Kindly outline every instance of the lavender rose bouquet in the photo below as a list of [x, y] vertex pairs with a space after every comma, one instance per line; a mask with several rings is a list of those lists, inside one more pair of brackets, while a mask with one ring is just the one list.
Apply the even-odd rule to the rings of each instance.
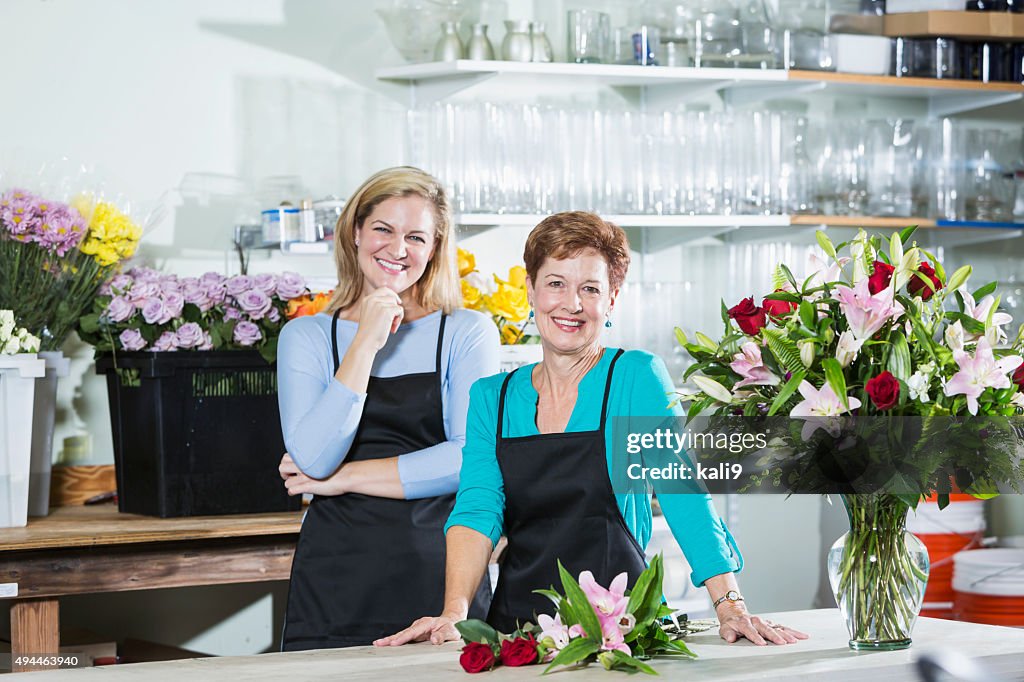
[[270, 363], [275, 361], [278, 336], [285, 321], [289, 300], [309, 294], [305, 280], [296, 273], [224, 276], [211, 271], [199, 277], [180, 277], [146, 268], [135, 268], [110, 280], [102, 286], [91, 311], [79, 320], [79, 335], [99, 351], [150, 351], [167, 352], [183, 350], [257, 350]]

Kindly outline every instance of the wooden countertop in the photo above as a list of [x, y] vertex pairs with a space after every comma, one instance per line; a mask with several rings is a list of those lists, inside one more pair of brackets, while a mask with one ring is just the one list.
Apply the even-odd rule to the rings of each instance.
[[292, 512], [173, 518], [168, 519], [130, 514], [119, 513], [115, 504], [103, 504], [91, 506], [55, 507], [47, 517], [30, 518], [27, 526], [22, 528], [6, 528], [0, 536], [0, 552], [57, 548], [106, 546], [127, 544], [291, 534], [297, 535], [301, 527], [302, 511]]
[[[657, 660], [652, 663], [663, 679], [690, 679], [712, 681], [824, 679], [834, 682], [853, 680], [918, 680], [913, 664], [923, 651], [957, 651], [975, 658], [1005, 679], [1017, 679], [1024, 666], [1024, 630], [924, 618], [919, 620], [913, 634], [914, 645], [908, 650], [889, 652], [854, 652], [848, 648], [846, 628], [837, 609], [768, 614], [772, 619], [808, 632], [812, 639], [792, 645], [758, 647], [748, 643], [726, 644], [714, 630], [694, 635], [687, 640], [699, 658], [695, 660]], [[423, 682], [478, 679], [467, 677], [458, 663], [460, 643], [452, 642], [440, 647], [424, 644], [379, 649], [371, 647], [233, 657], [223, 657], [30, 673], [28, 680], [140, 679], [211, 680], [237, 679], [254, 680], [415, 680]], [[626, 680], [625, 674], [607, 672], [598, 664], [557, 676], [565, 682]], [[522, 668], [500, 668], [479, 680], [535, 679], [544, 668], [530, 665]]]

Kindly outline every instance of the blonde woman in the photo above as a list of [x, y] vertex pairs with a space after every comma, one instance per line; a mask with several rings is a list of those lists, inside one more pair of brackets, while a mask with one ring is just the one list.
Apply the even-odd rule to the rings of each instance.
[[[412, 167], [397, 167], [374, 174], [351, 196], [335, 231], [335, 251], [339, 285], [326, 312], [289, 321], [281, 334], [278, 355], [280, 410], [287, 448], [280, 470], [290, 494], [315, 494], [303, 524], [293, 564], [282, 649], [297, 650], [364, 645], [403, 626], [416, 616], [440, 610], [444, 588], [445, 552], [443, 529], [458, 487], [470, 385], [498, 370], [498, 337], [494, 325], [484, 314], [462, 309], [449, 207], [442, 185], [430, 175]], [[476, 591], [474, 611], [484, 615], [491, 591], [485, 579]]]

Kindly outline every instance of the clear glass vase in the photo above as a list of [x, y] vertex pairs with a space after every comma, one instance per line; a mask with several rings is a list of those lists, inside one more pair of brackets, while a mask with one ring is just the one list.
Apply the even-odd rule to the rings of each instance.
[[855, 650], [895, 650], [911, 646], [911, 633], [920, 609], [927, 581], [929, 565], [927, 550], [918, 538], [905, 530], [908, 505], [895, 496], [884, 494], [868, 495], [843, 495], [843, 501], [849, 515], [851, 530], [838, 539], [828, 554], [828, 572], [833, 592], [850, 634], [849, 647]]

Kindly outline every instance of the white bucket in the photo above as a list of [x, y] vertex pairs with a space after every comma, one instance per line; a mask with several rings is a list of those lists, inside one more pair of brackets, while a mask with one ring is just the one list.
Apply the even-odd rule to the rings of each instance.
[[915, 535], [928, 534], [943, 534], [970, 535], [985, 530], [984, 501], [980, 500], [953, 501], [944, 510], [939, 510], [937, 502], [923, 502], [918, 504], [916, 511], [912, 510], [907, 516], [907, 530]]
[[70, 360], [59, 351], [50, 351], [37, 354], [46, 363], [45, 376], [36, 380], [33, 415], [31, 458], [28, 500], [28, 516], [47, 516], [49, 509], [50, 486], [53, 451], [53, 437], [55, 421], [58, 379], [66, 377], [70, 374]]
[[29, 479], [31, 456], [34, 397], [36, 379], [44, 376], [46, 362], [35, 354], [23, 353], [12, 355], [0, 355], [0, 527], [16, 527], [25, 526], [27, 522]]
[[992, 548], [959, 553], [954, 556], [953, 590], [959, 592], [999, 596], [1024, 597], [1024, 549], [1008, 548]]

